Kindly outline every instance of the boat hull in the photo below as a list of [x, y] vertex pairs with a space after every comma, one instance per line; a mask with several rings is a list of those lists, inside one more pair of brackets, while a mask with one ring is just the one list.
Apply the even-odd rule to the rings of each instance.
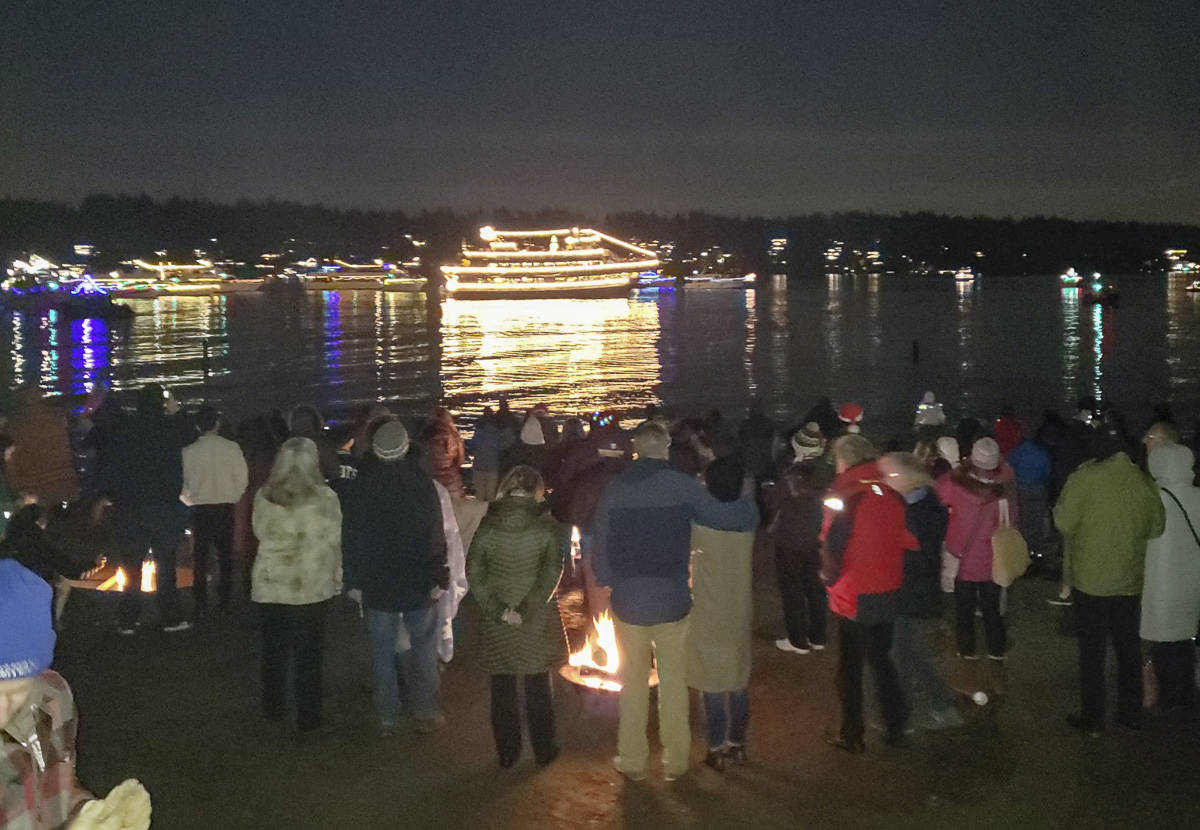
[[469, 283], [448, 284], [444, 289], [445, 298], [470, 300], [489, 299], [543, 299], [547, 298], [574, 299], [606, 299], [627, 297], [635, 285], [636, 279], [613, 284], [599, 285], [573, 285], [569, 283], [526, 283], [500, 286]]

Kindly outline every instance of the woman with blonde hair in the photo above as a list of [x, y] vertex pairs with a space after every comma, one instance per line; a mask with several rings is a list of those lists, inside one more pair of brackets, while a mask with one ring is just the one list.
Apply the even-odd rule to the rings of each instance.
[[567, 647], [554, 593], [562, 571], [560, 526], [547, 512], [542, 478], [535, 469], [521, 465], [510, 470], [499, 483], [498, 492], [471, 543], [467, 561], [467, 582], [481, 610], [479, 664], [491, 676], [491, 720], [500, 766], [510, 768], [520, 756], [522, 743], [517, 693], [518, 678], [523, 681], [529, 735], [538, 765], [548, 764], [558, 755], [549, 671], [563, 663]]
[[252, 572], [252, 599], [260, 609], [263, 639], [262, 665], [263, 713], [270, 720], [280, 720], [284, 714], [289, 664], [294, 664], [292, 681], [297, 710], [297, 727], [304, 732], [318, 728], [321, 723], [322, 646], [324, 621], [331, 598], [340, 592], [342, 579], [341, 512], [338, 500], [320, 472], [317, 445], [309, 438], [293, 437], [280, 446], [268, 479], [255, 496], [252, 523], [259, 546]]

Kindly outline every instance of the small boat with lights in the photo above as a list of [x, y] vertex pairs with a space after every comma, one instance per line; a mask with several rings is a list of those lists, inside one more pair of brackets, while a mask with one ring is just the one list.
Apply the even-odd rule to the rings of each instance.
[[1076, 287], [1082, 284], [1084, 278], [1082, 274], [1078, 273], [1074, 267], [1069, 267], [1065, 272], [1060, 275], [1060, 284], [1064, 287]]
[[460, 264], [441, 266], [447, 298], [468, 299], [511, 298], [610, 298], [627, 296], [644, 272], [658, 269], [660, 262], [654, 252], [593, 229], [576, 227], [544, 230], [499, 230], [487, 225], [479, 231], [482, 247], [463, 245]]
[[954, 276], [955, 281], [959, 283], [968, 283], [973, 282], [978, 275], [973, 268], [968, 266], [956, 269]]
[[715, 273], [688, 276], [684, 277], [684, 284], [686, 288], [701, 290], [721, 289], [730, 290], [741, 290], [754, 288], [757, 277], [753, 272], [743, 275], [731, 275]]

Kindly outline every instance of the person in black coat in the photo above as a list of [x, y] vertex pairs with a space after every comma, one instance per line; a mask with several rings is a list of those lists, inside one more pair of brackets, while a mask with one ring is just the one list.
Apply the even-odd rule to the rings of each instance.
[[919, 543], [918, 548], [905, 552], [903, 580], [899, 595], [899, 614], [894, 624], [892, 654], [903, 687], [912, 707], [911, 723], [927, 729], [939, 729], [963, 725], [955, 704], [955, 697], [938, 674], [935, 664], [937, 627], [941, 614], [942, 593], [940, 587], [941, 552], [948, 523], [948, 512], [933, 490], [932, 482], [924, 465], [910, 453], [895, 452], [884, 455], [878, 463], [887, 483], [906, 500], [906, 526]]
[[163, 631], [180, 631], [191, 627], [181, 616], [176, 592], [176, 550], [183, 538], [188, 511], [180, 499], [182, 488], [182, 448], [192, 437], [176, 401], [158, 383], [149, 383], [138, 392], [136, 412], [132, 417], [117, 419], [105, 440], [104, 451], [98, 457], [97, 482], [101, 496], [112, 502], [114, 535], [127, 581], [119, 611], [118, 633], [132, 635], [140, 617], [140, 588], [143, 560], [152, 554], [157, 574], [156, 592]]

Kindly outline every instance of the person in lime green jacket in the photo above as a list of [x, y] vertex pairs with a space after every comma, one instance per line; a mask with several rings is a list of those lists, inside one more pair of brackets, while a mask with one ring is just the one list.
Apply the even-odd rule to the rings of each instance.
[[1068, 724], [1095, 737], [1103, 729], [1105, 708], [1104, 669], [1107, 640], [1111, 636], [1118, 665], [1118, 691], [1117, 724], [1134, 731], [1141, 728], [1142, 690], [1139, 620], [1147, 541], [1164, 533], [1165, 513], [1152, 479], [1131, 461], [1120, 438], [1101, 428], [1093, 435], [1092, 460], [1081, 465], [1067, 480], [1054, 509], [1054, 521], [1064, 540], [1064, 583], [1072, 588], [1080, 657], [1080, 714], [1068, 716]]

